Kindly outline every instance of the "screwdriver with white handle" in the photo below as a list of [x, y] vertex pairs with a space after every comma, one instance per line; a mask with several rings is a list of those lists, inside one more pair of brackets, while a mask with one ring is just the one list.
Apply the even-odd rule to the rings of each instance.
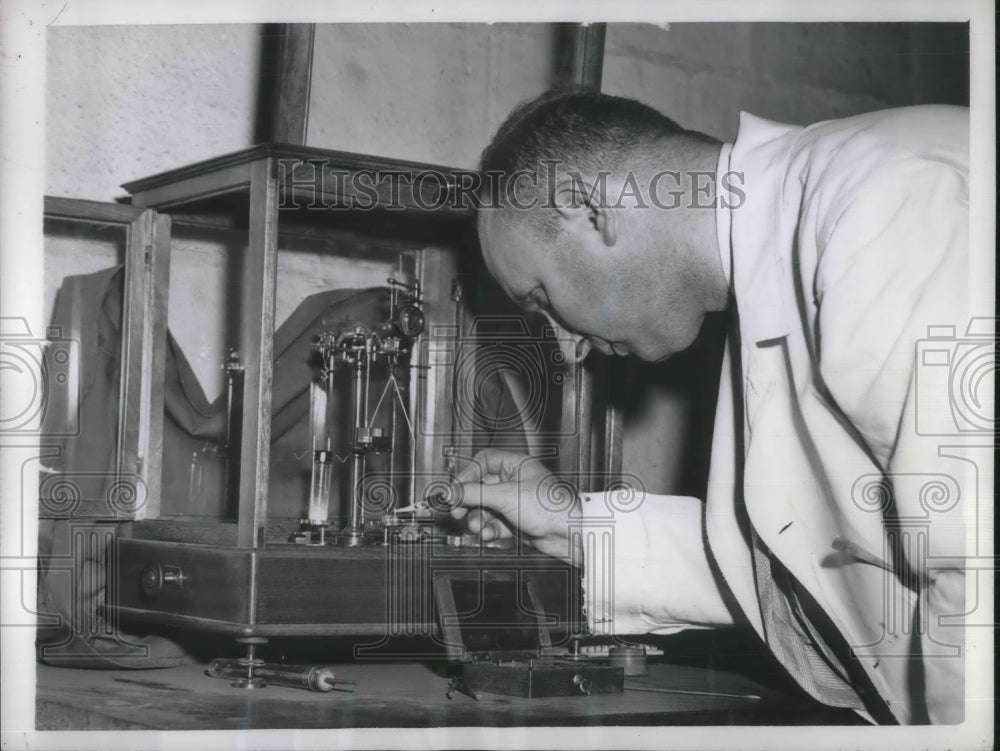
[[[254, 666], [254, 676], [261, 679], [267, 684], [303, 689], [316, 692], [328, 692], [334, 690], [353, 691], [353, 688], [342, 688], [342, 686], [353, 686], [356, 682], [337, 678], [331, 667], [320, 666], [289, 665], [277, 663], [260, 662]], [[238, 678], [245, 677], [247, 672], [247, 664], [245, 660], [236, 659], [216, 658], [211, 661], [207, 670], [209, 676], [217, 678]]]

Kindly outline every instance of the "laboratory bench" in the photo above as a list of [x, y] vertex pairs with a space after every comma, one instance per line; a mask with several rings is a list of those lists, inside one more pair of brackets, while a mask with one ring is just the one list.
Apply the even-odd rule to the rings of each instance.
[[864, 725], [853, 712], [820, 706], [761, 662], [768, 657], [739, 645], [728, 655], [717, 652], [718, 637], [693, 634], [666, 642], [677, 647], [649, 660], [647, 676], [626, 677], [624, 693], [532, 699], [482, 693], [479, 699], [457, 691], [449, 699], [449, 668], [447, 662], [416, 660], [356, 660], [332, 665], [338, 680], [335, 690], [323, 693], [272, 685], [258, 689], [234, 688], [229, 680], [209, 677], [204, 663], [154, 670], [85, 670], [37, 665], [36, 725], [39, 730], [151, 729], [155, 730], [375, 728], [386, 727], [749, 725]]

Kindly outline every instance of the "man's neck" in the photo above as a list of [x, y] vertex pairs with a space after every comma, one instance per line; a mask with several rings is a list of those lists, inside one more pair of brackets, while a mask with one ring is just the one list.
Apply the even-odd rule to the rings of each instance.
[[717, 219], [718, 203], [718, 165], [722, 144], [716, 141], [706, 141], [690, 145], [685, 156], [687, 174], [684, 176], [686, 193], [681, 224], [685, 248], [695, 260], [696, 278], [702, 289], [703, 299], [708, 310], [722, 310], [727, 306], [729, 294], [729, 284], [720, 256], [724, 249], [720, 245]]

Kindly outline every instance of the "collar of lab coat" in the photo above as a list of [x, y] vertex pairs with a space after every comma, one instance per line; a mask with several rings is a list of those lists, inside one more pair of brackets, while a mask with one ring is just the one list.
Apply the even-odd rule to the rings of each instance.
[[733, 287], [732, 270], [731, 219], [731, 210], [736, 197], [731, 190], [727, 189], [729, 184], [727, 176], [730, 172], [730, 157], [733, 144], [725, 143], [721, 146], [716, 173], [716, 222], [718, 245], [723, 271], [728, 286], [731, 292]]
[[730, 208], [723, 208], [721, 201], [717, 211], [728, 213], [728, 222], [724, 217], [718, 221], [720, 250], [731, 257], [723, 259], [723, 265], [731, 267], [731, 282], [740, 319], [741, 333], [746, 343], [757, 343], [787, 336], [791, 330], [790, 315], [794, 313], [794, 301], [788, 299], [784, 291], [790, 288], [781, 281], [790, 270], [786, 266], [791, 260], [781, 258], [778, 249], [791, 247], [795, 224], [782, 218], [796, 215], [795, 211], [783, 210], [782, 189], [786, 176], [791, 149], [802, 128], [769, 121], [747, 113], [741, 113], [738, 136], [730, 151], [728, 160], [729, 184], [739, 187], [743, 195], [733, 192], [728, 200]]

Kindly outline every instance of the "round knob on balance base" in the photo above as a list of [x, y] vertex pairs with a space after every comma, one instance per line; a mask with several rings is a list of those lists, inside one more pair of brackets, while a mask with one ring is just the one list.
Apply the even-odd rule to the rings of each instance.
[[363, 532], [360, 528], [346, 527], [338, 536], [338, 544], [345, 547], [359, 547], [367, 544]]
[[233, 681], [230, 685], [236, 688], [252, 689], [265, 688], [267, 685], [263, 679], [255, 677], [248, 678], [244, 677]]
[[154, 561], [147, 564], [143, 569], [140, 575], [140, 587], [144, 596], [149, 599], [156, 599], [167, 587], [179, 588], [183, 585], [187, 578], [178, 565], [162, 565]]
[[163, 585], [163, 573], [161, 567], [156, 562], [151, 562], [144, 567], [140, 575], [140, 585], [142, 593], [148, 598], [155, 598], [162, 591]]
[[179, 567], [175, 565], [162, 565], [154, 561], [147, 564], [140, 573], [140, 588], [143, 595], [148, 599], [156, 599], [167, 587], [179, 588], [183, 585], [187, 578]]

